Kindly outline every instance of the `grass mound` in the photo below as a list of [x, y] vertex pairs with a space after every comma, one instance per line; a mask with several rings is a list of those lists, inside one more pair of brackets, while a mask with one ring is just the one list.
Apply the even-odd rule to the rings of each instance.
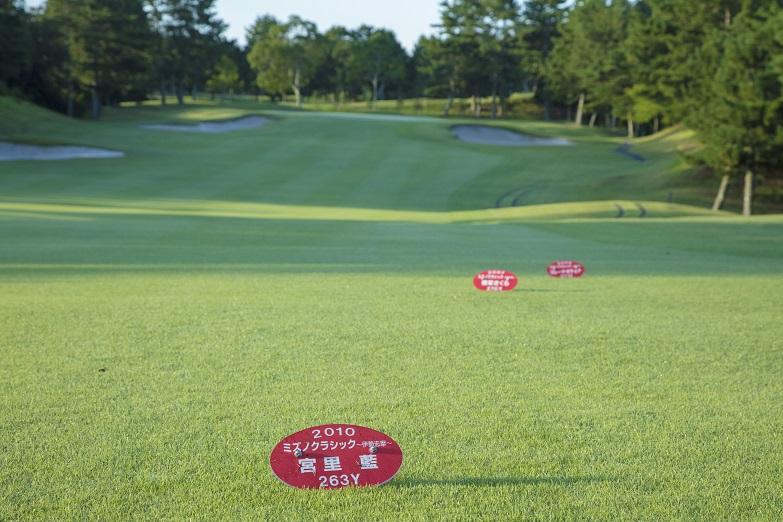
[[85, 131], [87, 126], [84, 122], [68, 118], [62, 115], [45, 109], [28, 102], [12, 97], [0, 95], [0, 140], [12, 140], [16, 138], [25, 137], [25, 141], [46, 143], [48, 138], [54, 134], [71, 132], [80, 133]]

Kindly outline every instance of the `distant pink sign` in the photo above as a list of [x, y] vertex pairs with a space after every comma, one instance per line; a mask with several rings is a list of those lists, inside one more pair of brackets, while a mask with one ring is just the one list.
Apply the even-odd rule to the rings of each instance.
[[560, 278], [577, 278], [582, 276], [586, 272], [584, 267], [580, 262], [568, 260], [569, 261], [556, 261], [549, 265], [547, 272], [550, 276]]
[[504, 270], [487, 270], [475, 275], [473, 281], [474, 287], [483, 291], [509, 291], [514, 289], [518, 283], [518, 277], [512, 272]]

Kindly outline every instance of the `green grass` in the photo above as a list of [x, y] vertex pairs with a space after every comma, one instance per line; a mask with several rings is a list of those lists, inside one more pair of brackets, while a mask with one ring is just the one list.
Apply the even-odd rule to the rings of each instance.
[[666, 201], [672, 190], [674, 203], [709, 205], [714, 188], [687, 182], [681, 191], [683, 174], [674, 167], [682, 160], [656, 142], [639, 146], [642, 153], [651, 153], [651, 160], [641, 164], [614, 152], [620, 139], [560, 124], [533, 122], [503, 122], [502, 126], [541, 135], [567, 136], [576, 145], [551, 149], [543, 147], [514, 149], [462, 144], [453, 137], [447, 127], [460, 121], [390, 119], [381, 124], [371, 115], [347, 115], [277, 110], [264, 112], [281, 120], [259, 132], [215, 136], [143, 131], [136, 125], [145, 122], [191, 122], [203, 119], [226, 119], [260, 111], [257, 104], [238, 102], [228, 106], [200, 105], [165, 110], [152, 106], [114, 111], [100, 123], [74, 122], [31, 107], [13, 110], [7, 126], [0, 123], [0, 136], [23, 141], [52, 141], [123, 149], [129, 157], [114, 164], [86, 161], [79, 163], [79, 184], [61, 174], [61, 164], [20, 163], [14, 166], [15, 176], [5, 177], [13, 199], [24, 199], [28, 190], [33, 200], [40, 201], [39, 183], [48, 185], [47, 200], [120, 198], [124, 200], [163, 199], [168, 191], [176, 201], [184, 199], [361, 208], [438, 211], [482, 209], [503, 206], [616, 199]]
[[[419, 98], [392, 100], [380, 100], [373, 104], [368, 101], [345, 101], [337, 104], [333, 96], [314, 96], [305, 98], [302, 107], [309, 110], [324, 111], [373, 112], [441, 117], [449, 100], [441, 98]], [[500, 117], [523, 119], [543, 118], [543, 108], [533, 101], [533, 93], [518, 93], [511, 96], [505, 103], [505, 112], [499, 108]], [[454, 98], [449, 113], [450, 117], [472, 117], [474, 113], [471, 98]], [[492, 97], [479, 98], [482, 109], [481, 114], [484, 118], [491, 116]], [[295, 101], [289, 97], [284, 103], [290, 107], [296, 107]]]
[[[0, 519], [449, 519], [633, 519], [779, 520], [783, 514], [783, 345], [779, 311], [783, 305], [783, 216], [742, 217], [659, 201], [681, 172], [674, 151], [688, 136], [640, 144], [654, 159], [640, 165], [615, 154], [613, 137], [534, 122], [513, 124], [531, 132], [572, 137], [575, 147], [513, 150], [462, 144], [451, 138], [446, 122], [360, 119], [280, 111], [265, 128], [215, 136], [143, 131], [139, 122], [232, 118], [258, 109], [242, 105], [115, 109], [100, 123], [74, 122], [0, 98], [0, 137], [101, 146], [127, 151], [122, 159], [0, 163]], [[270, 449], [288, 433], [322, 422], [356, 423], [384, 431], [401, 443], [406, 459], [396, 480], [381, 488], [324, 492], [288, 489], [273, 477], [267, 463]], [[498, 296], [476, 292], [470, 284], [474, 272], [505, 267], [521, 276], [518, 290]], [[580, 280], [554, 281], [543, 272], [550, 260], [574, 258], [584, 262], [588, 274]], [[493, 209], [499, 195], [524, 185], [532, 188], [522, 207]], [[615, 219], [615, 204], [646, 206], [648, 217]], [[689, 185], [689, 201], [700, 202], [697, 189]]]

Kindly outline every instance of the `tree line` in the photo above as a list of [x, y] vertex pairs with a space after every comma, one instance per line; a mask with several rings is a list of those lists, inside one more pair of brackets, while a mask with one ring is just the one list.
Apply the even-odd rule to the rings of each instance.
[[0, 2], [0, 87], [71, 115], [89, 114], [99, 118], [102, 106], [157, 96], [164, 105], [168, 96], [183, 104], [184, 95], [247, 93], [279, 99], [292, 95], [298, 105], [308, 96], [329, 96], [335, 102], [423, 97], [443, 98], [443, 116], [448, 116], [456, 98], [469, 99], [474, 116], [502, 117], [512, 92], [532, 92], [547, 118], [568, 118], [578, 125], [624, 127], [630, 139], [682, 122], [697, 131], [704, 146], [700, 158], [723, 177], [714, 208], [720, 208], [731, 176], [744, 176], [745, 208], [749, 214], [754, 177], [779, 178], [783, 162], [783, 0], [453, 0], [441, 2], [440, 17], [431, 36], [421, 36], [410, 55], [390, 30], [367, 26], [355, 28], [332, 27], [321, 33], [313, 22], [294, 16], [282, 21], [270, 16], [258, 17], [247, 29], [243, 47], [225, 37], [226, 24], [216, 15], [215, 0], [49, 0], [43, 9], [28, 12], [18, 0]]
[[23, 8], [24, 1], [4, 0], [0, 9], [0, 34], [2, 39], [3, 59], [0, 81], [6, 89], [30, 98], [36, 102], [71, 115], [78, 115], [88, 112], [97, 119], [103, 106], [146, 99], [151, 92], [160, 92], [163, 104], [167, 93], [173, 93], [181, 103], [187, 90], [205, 86], [222, 56], [234, 57], [236, 63], [241, 63], [242, 50], [222, 37], [227, 26], [217, 17], [213, 0], [48, 0], [44, 8], [29, 12]]

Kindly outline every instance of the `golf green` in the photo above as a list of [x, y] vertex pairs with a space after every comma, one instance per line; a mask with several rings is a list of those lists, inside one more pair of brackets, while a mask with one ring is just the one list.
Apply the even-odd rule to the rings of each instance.
[[[503, 124], [536, 135], [569, 138], [572, 147], [508, 147], [461, 143], [441, 120], [280, 111], [246, 104], [114, 109], [101, 123], [75, 122], [0, 97], [0, 140], [90, 146], [122, 151], [122, 158], [0, 162], [0, 519], [487, 519], [675, 519], [778, 520], [783, 516], [783, 327], [783, 216], [743, 218], [702, 208], [712, 190], [684, 182], [676, 151], [682, 130], [633, 147], [649, 161], [637, 162], [615, 152], [620, 142], [610, 136], [539, 122]], [[386, 432], [401, 445], [406, 459], [395, 480], [378, 488], [326, 491], [289, 489], [268, 468], [269, 451], [287, 434], [321, 423], [353, 423]], [[142, 124], [178, 123], [237, 117], [262, 113], [273, 120], [261, 127], [215, 135], [140, 128]], [[480, 293], [471, 286], [474, 273], [491, 268], [513, 270], [521, 280], [513, 292]], [[546, 266], [555, 259], [578, 259], [587, 269], [581, 279], [559, 280], [546, 275]], [[676, 204], [662, 203], [673, 190]]]

